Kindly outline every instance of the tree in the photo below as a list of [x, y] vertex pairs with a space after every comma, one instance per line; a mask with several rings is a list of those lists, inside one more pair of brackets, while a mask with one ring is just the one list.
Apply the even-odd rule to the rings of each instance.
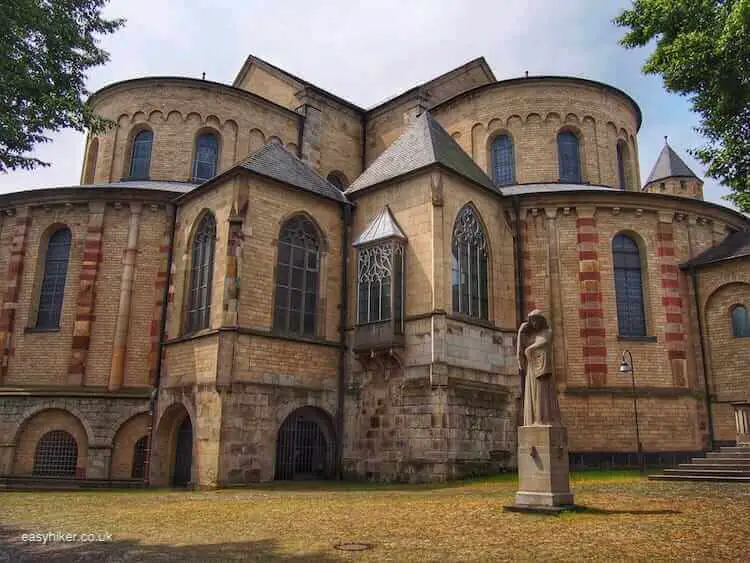
[[689, 152], [708, 167], [708, 175], [719, 180], [733, 191], [728, 197], [744, 211], [750, 211], [750, 0], [635, 0], [631, 9], [624, 10], [614, 21], [618, 26], [629, 29], [620, 42], [626, 48], [644, 47], [654, 39], [657, 44], [643, 67], [643, 73], [661, 75], [667, 91], [689, 96], [693, 110], [701, 116], [697, 131], [705, 137], [707, 144]]
[[109, 59], [108, 53], [97, 46], [96, 34], [110, 34], [123, 25], [124, 20], [104, 20], [100, 12], [109, 0], [1, 0], [0, 5], [0, 115], [0, 172], [18, 169], [29, 169], [50, 164], [28, 155], [35, 145], [49, 141], [47, 134], [65, 128], [99, 131], [109, 123], [94, 115], [84, 100], [89, 94], [84, 85], [87, 69], [103, 64]]

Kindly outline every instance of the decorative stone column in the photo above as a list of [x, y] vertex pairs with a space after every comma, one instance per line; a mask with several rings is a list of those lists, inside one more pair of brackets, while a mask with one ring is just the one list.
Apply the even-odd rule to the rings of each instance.
[[737, 435], [736, 440], [738, 446], [750, 447], [750, 403], [733, 403]]
[[131, 202], [130, 207], [130, 216], [127, 245], [123, 255], [123, 266], [119, 304], [115, 327], [109, 386], [110, 391], [118, 390], [123, 385], [125, 360], [127, 355], [128, 329], [130, 321], [131, 301], [135, 270], [137, 251], [137, 246], [142, 204], [138, 202]]

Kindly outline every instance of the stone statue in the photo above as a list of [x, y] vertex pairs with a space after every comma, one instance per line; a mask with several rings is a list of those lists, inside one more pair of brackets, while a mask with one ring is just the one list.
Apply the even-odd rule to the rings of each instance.
[[541, 310], [535, 310], [528, 314], [528, 320], [522, 323], [518, 331], [517, 346], [517, 357], [521, 375], [525, 374], [523, 409], [523, 426], [544, 425], [559, 426], [561, 422], [552, 354], [552, 339], [550, 327]]

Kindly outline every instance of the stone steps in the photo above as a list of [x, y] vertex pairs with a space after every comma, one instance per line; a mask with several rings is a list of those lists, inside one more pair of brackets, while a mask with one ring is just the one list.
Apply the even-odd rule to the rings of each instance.
[[680, 464], [675, 468], [665, 469], [661, 475], [649, 475], [649, 480], [735, 482], [750, 482], [750, 447], [722, 447], [716, 451], [707, 452], [704, 457], [692, 458], [691, 462]]

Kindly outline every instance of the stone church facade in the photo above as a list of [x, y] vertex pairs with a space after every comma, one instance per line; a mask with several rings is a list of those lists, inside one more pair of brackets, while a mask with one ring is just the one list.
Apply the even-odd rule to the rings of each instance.
[[0, 474], [122, 480], [146, 478], [151, 485], [219, 486], [276, 479], [344, 477], [412, 481], [441, 480], [514, 468], [520, 385], [515, 357], [515, 329], [531, 308], [542, 308], [551, 320], [561, 407], [573, 463], [626, 462], [635, 450], [631, 377], [618, 372], [624, 350], [633, 355], [643, 448], [651, 457], [685, 454], [747, 438], [750, 403], [750, 221], [739, 212], [703, 200], [702, 183], [666, 143], [645, 186], [640, 185], [637, 137], [642, 115], [635, 101], [617, 88], [580, 78], [549, 76], [497, 80], [482, 57], [366, 110], [251, 55], [231, 85], [178, 77], [143, 78], [116, 83], [96, 92], [88, 103], [113, 126], [88, 138], [80, 185], [0, 194]]

